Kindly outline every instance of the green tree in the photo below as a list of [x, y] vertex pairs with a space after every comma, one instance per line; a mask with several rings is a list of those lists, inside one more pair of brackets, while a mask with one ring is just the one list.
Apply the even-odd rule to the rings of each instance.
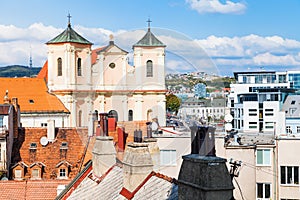
[[166, 109], [170, 111], [175, 112], [177, 113], [181, 103], [180, 99], [175, 95], [174, 94], [170, 94], [166, 96]]

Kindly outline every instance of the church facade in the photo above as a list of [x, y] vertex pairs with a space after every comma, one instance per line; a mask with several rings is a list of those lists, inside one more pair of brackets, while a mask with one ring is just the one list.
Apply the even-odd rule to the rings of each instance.
[[160, 125], [165, 125], [165, 96], [166, 92], [165, 81], [165, 45], [154, 36], [149, 27], [147, 33], [137, 43], [133, 45], [133, 66], [128, 63], [128, 52], [122, 49], [115, 44], [112, 35], [110, 38], [109, 45], [92, 50], [92, 43], [81, 36], [77, 32], [73, 30], [69, 21], [67, 28], [60, 34], [46, 43], [48, 48], [48, 58], [46, 67], [47, 69], [47, 83], [49, 92], [56, 95], [70, 112], [69, 119], [64, 126], [76, 127], [89, 126], [92, 122], [93, 113], [109, 113], [109, 117], [113, 117], [120, 121], [139, 121], [157, 119]]

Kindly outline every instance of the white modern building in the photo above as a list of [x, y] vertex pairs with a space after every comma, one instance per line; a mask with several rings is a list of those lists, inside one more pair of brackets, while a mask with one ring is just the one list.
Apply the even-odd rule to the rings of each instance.
[[235, 72], [234, 74], [237, 83], [231, 84], [231, 92], [228, 98], [228, 105], [234, 118], [233, 123], [233, 129], [246, 132], [248, 131], [253, 132], [285, 132], [285, 112], [281, 109], [288, 95], [295, 95], [299, 85], [296, 78], [300, 73], [298, 72], [285, 72], [263, 71], [259, 72]]

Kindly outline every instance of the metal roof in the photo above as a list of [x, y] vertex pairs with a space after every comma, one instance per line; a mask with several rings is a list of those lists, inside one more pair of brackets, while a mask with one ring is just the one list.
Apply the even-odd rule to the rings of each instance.
[[147, 32], [142, 39], [137, 42], [137, 43], [132, 46], [134, 47], [166, 47], [166, 45], [165, 45], [159, 40], [158, 40], [150, 30], [150, 29], [149, 27]]
[[63, 43], [70, 42], [84, 44], [93, 44], [87, 40], [80, 35], [75, 31], [72, 28], [70, 23], [69, 22], [67, 29], [66, 29], [60, 34], [51, 40], [46, 43], [46, 44], [50, 44]]

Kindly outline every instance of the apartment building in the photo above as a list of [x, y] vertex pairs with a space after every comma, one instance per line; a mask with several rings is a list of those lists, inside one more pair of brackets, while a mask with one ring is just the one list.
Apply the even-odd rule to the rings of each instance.
[[224, 141], [224, 135], [220, 135], [216, 137], [216, 151], [218, 156], [223, 157], [227, 159], [228, 168], [230, 168], [230, 161], [234, 161], [241, 162], [242, 164], [239, 170], [238, 176], [234, 178], [233, 182], [235, 187], [234, 193], [235, 199], [251, 199], [264, 200], [277, 199], [281, 200], [292, 199], [300, 199], [299, 169], [300, 165], [300, 160], [295, 158], [300, 149], [300, 137], [298, 136], [286, 134], [281, 134], [281, 136], [274, 136], [273, 134], [257, 133], [239, 133], [238, 135], [239, 139], [237, 143], [233, 138]]
[[300, 75], [300, 72], [294, 71], [285, 72], [265, 71], [261, 71], [259, 72], [235, 72], [234, 75], [237, 83], [231, 84], [231, 92], [228, 98], [228, 106], [230, 107], [233, 118], [233, 128], [236, 130], [246, 132], [271, 132], [284, 133], [286, 132], [285, 119], [287, 113], [281, 109], [288, 96], [295, 95], [300, 87], [300, 80], [297, 79]]

